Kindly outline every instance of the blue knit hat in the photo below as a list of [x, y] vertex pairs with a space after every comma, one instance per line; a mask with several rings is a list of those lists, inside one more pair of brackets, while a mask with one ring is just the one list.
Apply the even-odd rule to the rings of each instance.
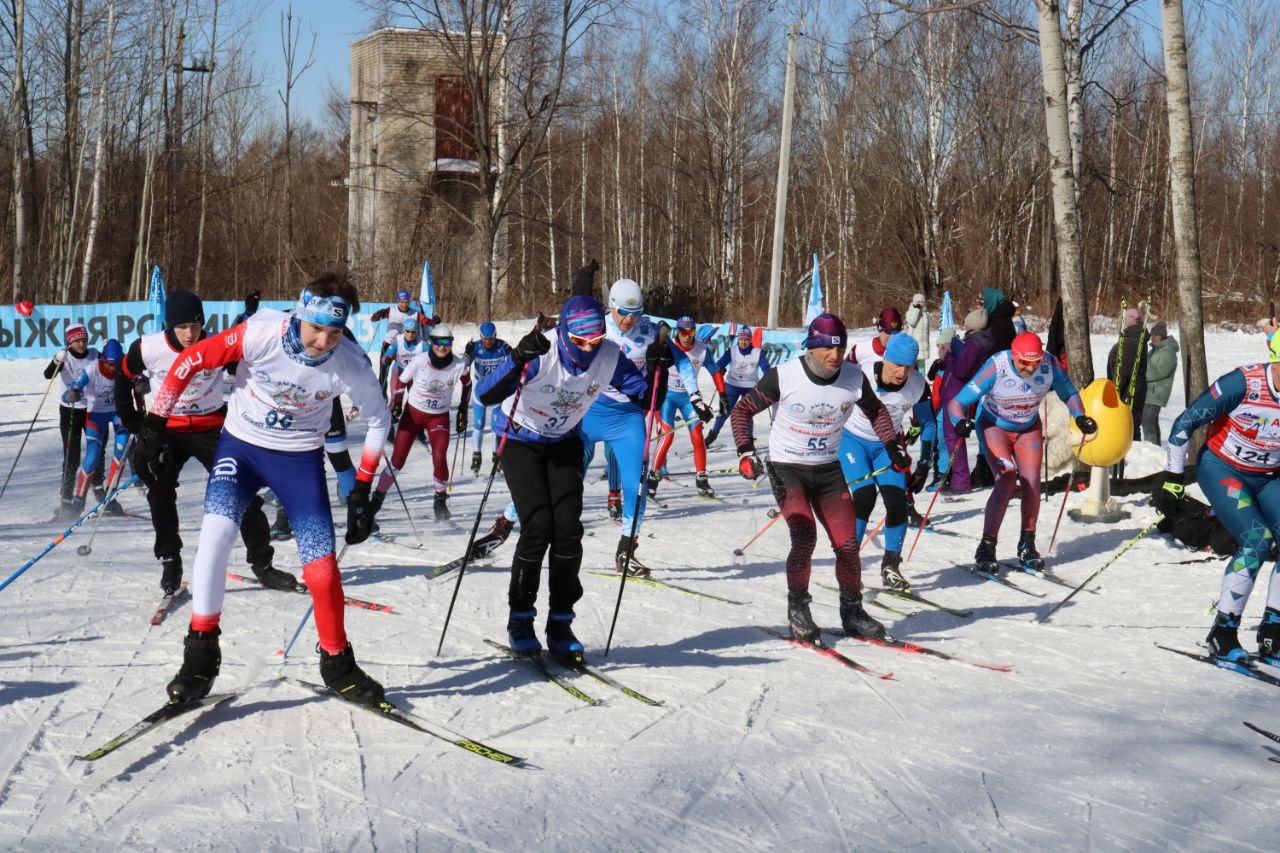
[[496, 337], [496, 328], [495, 324], [489, 321], [487, 321], [480, 324], [479, 331], [481, 338], [492, 338]]
[[566, 300], [560, 312], [560, 326], [570, 334], [584, 338], [595, 338], [604, 335], [606, 330], [605, 321], [606, 312], [600, 302], [592, 297], [583, 295], [575, 295]]
[[679, 330], [691, 330], [696, 328], [696, 324], [694, 318], [688, 315], [683, 315], [676, 319], [676, 328]]
[[906, 332], [900, 332], [890, 337], [883, 355], [883, 360], [902, 366], [915, 366], [919, 355], [919, 345], [915, 338]]

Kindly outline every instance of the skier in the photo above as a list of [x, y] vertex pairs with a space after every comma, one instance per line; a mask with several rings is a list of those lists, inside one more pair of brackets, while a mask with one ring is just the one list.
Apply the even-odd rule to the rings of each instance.
[[[182, 547], [177, 510], [177, 486], [182, 467], [193, 457], [210, 471], [226, 413], [223, 397], [223, 371], [208, 365], [186, 378], [184, 392], [173, 404], [166, 428], [152, 439], [163, 443], [161, 464], [144, 469], [135, 460], [134, 469], [147, 487], [147, 498], [155, 534], [154, 555], [162, 564], [161, 589], [167, 594], [177, 593], [183, 576]], [[150, 380], [164, 381], [185, 350], [205, 338], [203, 303], [190, 291], [176, 290], [169, 294], [165, 306], [165, 330], [144, 335], [132, 343], [116, 376], [115, 399], [118, 413], [127, 431], [140, 437], [144, 418], [135, 406], [134, 391], [148, 389]], [[271, 566], [274, 553], [261, 498], [254, 498], [244, 510], [241, 531], [252, 572], [266, 586], [288, 592], [298, 586], [295, 576]]]
[[[696, 475], [695, 482], [699, 494], [705, 497], [715, 497], [708, 480], [703, 425], [710, 422], [715, 415], [702, 399], [697, 384], [697, 375], [707, 357], [706, 343], [696, 339], [696, 323], [690, 315], [677, 318], [674, 346], [686, 356], [692, 370], [684, 371], [674, 367], [669, 370], [668, 392], [663, 403], [659, 427], [666, 435], [660, 440], [648, 479], [648, 497], [656, 497], [657, 487], [665, 473], [666, 456], [675, 438], [676, 415], [680, 414], [689, 433], [693, 451]], [[694, 375], [690, 381], [685, 378], [690, 371]]]
[[580, 659], [584, 648], [572, 632], [573, 607], [583, 593], [578, 574], [582, 558], [582, 509], [584, 448], [580, 425], [605, 387], [614, 388], [644, 408], [651, 390], [642, 373], [607, 336], [605, 308], [591, 296], [573, 295], [563, 305], [557, 330], [546, 332], [537, 327], [519, 341], [511, 354], [486, 379], [478, 392], [483, 405], [503, 404], [494, 417], [495, 431], [511, 421], [501, 465], [518, 512], [521, 528], [513, 561], [509, 598], [510, 614], [507, 628], [511, 647], [517, 654], [536, 655], [543, 649], [534, 630], [535, 608], [543, 559], [548, 553], [549, 594], [546, 639], [550, 652], [571, 659]]
[[386, 349], [403, 330], [405, 320], [414, 317], [423, 320], [417, 307], [413, 305], [411, 294], [406, 290], [399, 290], [396, 295], [396, 302], [392, 305], [374, 312], [370, 316], [370, 323], [376, 323], [386, 318], [388, 322], [388, 329], [384, 336], [381, 347], [379, 382], [384, 389], [387, 387], [388, 377], [392, 361], [386, 354]]
[[65, 348], [57, 351], [44, 371], [44, 378], [51, 381], [56, 374], [63, 386], [59, 410], [59, 426], [63, 451], [63, 460], [59, 510], [54, 520], [68, 520], [78, 516], [73, 496], [75, 482], [81, 459], [81, 436], [85, 429], [87, 409], [83, 399], [73, 400], [70, 390], [87, 368], [99, 355], [97, 350], [88, 346], [88, 332], [81, 323], [71, 323], [66, 328], [64, 336]]
[[881, 640], [887, 635], [884, 626], [864, 611], [856, 515], [837, 455], [842, 430], [855, 405], [860, 408], [900, 474], [910, 470], [911, 459], [900, 442], [889, 411], [876, 396], [867, 376], [857, 364], [845, 361], [847, 332], [840, 318], [825, 312], [809, 323], [802, 356], [770, 370], [736, 405], [731, 416], [741, 474], [754, 481], [763, 471], [749, 427], [752, 417], [774, 405], [778, 409], [770, 434], [768, 470], [775, 498], [791, 535], [791, 547], [787, 558], [788, 618], [792, 636], [801, 642], [816, 643], [822, 638], [810, 612], [809, 576], [816, 538], [815, 514], [826, 530], [836, 555], [835, 572], [840, 591], [840, 614], [843, 627], [850, 636]]
[[[108, 429], [114, 430], [114, 449], [107, 484], [115, 484], [118, 471], [122, 463], [129, 435], [116, 415], [115, 396], [115, 380], [123, 355], [122, 346], [114, 339], [107, 339], [99, 357], [88, 365], [69, 391], [74, 400], [84, 399], [87, 409], [85, 432], [86, 443], [83, 461], [77, 474], [73, 500], [76, 516], [83, 512], [87, 494], [95, 472], [101, 467], [105, 456], [105, 445]], [[113, 497], [103, 510], [107, 515], [123, 515], [124, 511]]]
[[355, 545], [370, 535], [369, 490], [381, 453], [389, 421], [388, 411], [363, 349], [340, 334], [352, 312], [358, 309], [358, 293], [343, 275], [320, 275], [303, 289], [292, 314], [263, 310], [247, 322], [188, 347], [173, 363], [147, 414], [135, 459], [139, 471], [162, 467], [167, 419], [176, 411], [202, 366], [207, 370], [237, 362], [235, 388], [207, 488], [193, 587], [193, 614], [184, 646], [184, 663], [167, 688], [172, 701], [189, 702], [208, 694], [220, 668], [219, 626], [226, 582], [225, 569], [240, 516], [262, 487], [271, 487], [287, 509], [296, 535], [303, 574], [314, 604], [321, 674], [325, 684], [345, 700], [377, 707], [383, 700], [383, 687], [358, 667], [344, 629], [344, 599], [334, 551], [334, 531], [324, 480], [323, 438], [331, 412], [331, 397], [346, 393], [366, 417], [367, 429], [356, 485], [349, 496], [346, 541]]
[[763, 348], [753, 348], [753, 329], [746, 325], [740, 325], [735, 337], [736, 342], [727, 347], [725, 353], [716, 361], [713, 376], [719, 395], [719, 413], [705, 441], [707, 448], [714, 443], [737, 400], [754, 386], [760, 377], [769, 371], [770, 365]]
[[[1256, 580], [1280, 533], [1280, 414], [1280, 338], [1274, 318], [1264, 326], [1269, 338], [1269, 364], [1246, 364], [1218, 378], [1174, 422], [1167, 442], [1165, 471], [1158, 486], [1181, 500], [1188, 444], [1195, 429], [1209, 423], [1206, 440], [1197, 458], [1196, 479], [1215, 513], [1240, 546], [1222, 577], [1214, 622], [1206, 640], [1212, 657], [1247, 665], [1250, 656], [1240, 643], [1236, 632]], [[1265, 610], [1257, 632], [1258, 654], [1267, 664], [1280, 664], [1280, 564], [1270, 579]]]
[[903, 317], [898, 309], [892, 306], [887, 306], [880, 311], [874, 324], [878, 334], [870, 340], [853, 343], [848, 349], [848, 361], [853, 362], [862, 362], [882, 357], [891, 336], [903, 331], [904, 325]]
[[[1086, 414], [1076, 389], [1056, 358], [1046, 358], [1039, 336], [1030, 332], [1015, 336], [1010, 349], [993, 354], [948, 405], [948, 414], [958, 436], [967, 437], [977, 428], [983, 433], [983, 450], [996, 481], [986, 506], [983, 535], [975, 555], [976, 571], [999, 576], [1000, 565], [996, 556], [996, 541], [1008, 504], [1021, 481], [1021, 533], [1016, 551], [1022, 571], [1042, 571], [1045, 565], [1034, 544], [1040, 500], [1040, 468], [1043, 449], [1039, 405], [1051, 389], [1065, 402], [1085, 440], [1092, 440], [1098, 425]], [[982, 404], [976, 423], [967, 417], [966, 411], [981, 400]]]
[[434, 513], [437, 521], [450, 519], [447, 503], [449, 480], [449, 410], [455, 386], [460, 383], [462, 388], [456, 419], [458, 441], [463, 440], [471, 388], [466, 362], [452, 353], [453, 338], [451, 328], [441, 323], [432, 329], [428, 350], [413, 357], [394, 385], [392, 419], [403, 422], [398, 429], [389, 466], [383, 470], [370, 504], [370, 514], [375, 517], [383, 502], [386, 494], [405, 462], [414, 442], [423, 432], [428, 436], [434, 467]]
[[[477, 388], [494, 368], [504, 360], [511, 350], [510, 346], [504, 341], [498, 338], [495, 324], [489, 320], [479, 326], [480, 341], [468, 341], [464, 353], [465, 360], [471, 370], [473, 384]], [[472, 454], [470, 468], [473, 474], [479, 475], [481, 467], [483, 438], [490, 408], [479, 404], [478, 397], [471, 402], [472, 428], [471, 442]]]
[[[901, 572], [901, 551], [907, 528], [909, 499], [907, 472], [892, 469], [892, 460], [875, 427], [861, 409], [855, 409], [845, 423], [840, 442], [839, 460], [847, 483], [861, 480], [852, 493], [857, 519], [857, 535], [860, 543], [876, 500], [877, 488], [885, 503], [885, 550], [882, 558], [881, 575], [885, 587], [897, 591], [909, 590], [910, 584]], [[867, 360], [859, 363], [875, 395], [889, 412], [891, 424], [903, 443], [907, 428], [904, 421], [909, 412], [918, 425], [922, 446], [919, 465], [911, 476], [912, 484], [923, 482], [927, 476], [936, 432], [928, 383], [916, 368], [920, 345], [910, 333], [900, 332], [890, 337], [882, 359]], [[869, 477], [873, 472], [886, 467], [890, 469]]]
[[[416, 316], [410, 316], [403, 319], [402, 329], [383, 347], [382, 358], [389, 362], [388, 388], [391, 389], [390, 402], [391, 411], [395, 411], [402, 407], [403, 386], [398, 385], [399, 378], [414, 358], [427, 350], [420, 336], [420, 325]], [[394, 433], [394, 423], [390, 432]]]

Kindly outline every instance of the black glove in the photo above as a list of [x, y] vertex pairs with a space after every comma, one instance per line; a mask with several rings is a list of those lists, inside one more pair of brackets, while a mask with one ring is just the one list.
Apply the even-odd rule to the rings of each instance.
[[727, 401], [723, 395], [720, 395], [718, 399], [718, 413], [720, 417], [728, 417], [728, 408]]
[[148, 394], [152, 391], [150, 380], [146, 375], [141, 375], [133, 380], [133, 390], [135, 394], [144, 395]]
[[658, 370], [668, 369], [674, 365], [674, 357], [668, 344], [663, 339], [657, 339], [646, 348], [646, 361], [650, 372]]
[[517, 344], [512, 353], [513, 359], [518, 366], [523, 366], [538, 357], [550, 351], [551, 341], [540, 328], [536, 328], [524, 336]]
[[954, 424], [954, 430], [958, 437], [965, 438], [972, 434], [975, 424], [971, 419], [965, 418], [958, 421]]
[[741, 455], [739, 465], [740, 472], [743, 477], [750, 480], [755, 480], [762, 474], [763, 467], [759, 458], [754, 451], [749, 451]]
[[468, 423], [468, 416], [466, 407], [459, 407], [457, 411], [455, 425], [457, 434], [461, 435], [466, 432]]
[[926, 375], [929, 381], [932, 382], [936, 377], [939, 371], [943, 369], [944, 363], [942, 359], [935, 359], [928, 368]]
[[148, 412], [145, 418], [132, 453], [132, 463], [135, 471], [143, 482], [150, 487], [155, 485], [164, 475], [168, 462], [164, 441], [164, 434], [167, 418]]
[[1098, 427], [1096, 421], [1091, 417], [1082, 414], [1075, 418], [1075, 422], [1079, 430], [1086, 435], [1091, 435], [1097, 432]]
[[358, 544], [368, 539], [372, 532], [373, 518], [370, 508], [370, 495], [371, 483], [358, 479], [347, 496], [347, 506], [348, 512], [345, 538], [346, 544]]
[[902, 473], [907, 472], [911, 470], [911, 457], [901, 445], [896, 442], [886, 446], [893, 466], [893, 470]]
[[247, 294], [244, 301], [246, 315], [252, 315], [256, 313], [260, 304], [260, 291], [254, 290]]
[[700, 395], [691, 395], [690, 402], [699, 420], [704, 423], [710, 423], [714, 418], [714, 414], [708, 405], [701, 399]]
[[930, 469], [929, 464], [922, 460], [917, 465], [908, 483], [909, 491], [913, 494], [917, 494], [924, 488]]
[[403, 413], [403, 403], [400, 401], [396, 401], [391, 408], [391, 417], [394, 422], [398, 421], [401, 417]]

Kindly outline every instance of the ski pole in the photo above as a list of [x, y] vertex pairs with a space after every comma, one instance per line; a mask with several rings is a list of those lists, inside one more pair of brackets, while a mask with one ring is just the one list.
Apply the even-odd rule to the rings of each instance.
[[495, 451], [489, 476], [475, 518], [443, 625], [437, 648], [436, 655], [440, 654], [465, 571], [472, 558], [472, 551], [481, 521], [484, 508], [500, 464], [500, 459], [508, 439], [511, 425], [516, 412], [529, 371], [529, 363], [525, 363], [519, 382], [515, 392], [511, 409], [511, 415], [507, 420]]
[[[927, 510], [921, 521], [906, 560], [909, 561], [912, 555], [924, 528], [927, 524], [935, 504], [942, 490], [941, 485], [934, 493]], [[959, 447], [965, 437], [958, 437], [952, 447], [946, 468], [939, 483], [945, 482], [954, 463]]]
[[[889, 464], [851, 481], [848, 481], [846, 485], [851, 489], [853, 486], [875, 477], [890, 470], [893, 466]], [[846, 454], [846, 457], [853, 461], [851, 454]]]
[[[654, 430], [657, 420], [656, 412], [657, 390], [661, 371], [655, 370], [651, 389], [651, 401], [646, 423], [646, 438], [639, 480], [633, 510], [631, 534], [628, 539], [615, 608], [604, 653], [606, 658], [610, 650], [612, 638], [615, 630], [622, 598], [635, 550], [636, 530], [639, 520], [640, 506], [646, 487], [650, 461], [650, 453]], [[664, 334], [659, 332], [659, 341], [665, 338]]]
[[56, 537], [37, 554], [21, 567], [0, 583], [1, 591], [66, 539], [91, 516], [110, 500], [133, 484], [139, 478], [134, 474], [113, 492], [108, 494], [93, 508], [83, 514], [63, 532]]
[[[313, 614], [314, 606], [314, 600], [309, 605], [291, 638], [281, 653], [282, 659], [286, 658]], [[349, 546], [344, 542], [335, 559], [335, 563], [339, 563], [345, 554], [345, 552]]]
[[455, 446], [452, 463], [450, 467], [449, 481], [446, 489], [446, 493], [451, 493], [456, 473], [456, 468], [461, 447], [465, 440], [465, 433], [458, 433]]
[[[424, 548], [425, 543], [415, 525], [403, 494], [398, 484], [398, 474], [393, 473], [392, 478], [392, 484], [396, 491], [410, 525], [415, 537]], [[383, 456], [389, 470], [391, 469], [391, 463], [384, 449]]]
[[1121, 556], [1131, 547], [1139, 541], [1164, 520], [1164, 516], [1158, 516], [1155, 520], [1122, 547], [1114, 556], [1071, 591], [1066, 597], [1043, 616], [1038, 617], [1036, 621], [1042, 623], [1046, 622], [1063, 606]]
[[771, 510], [771, 516], [769, 521], [745, 544], [739, 548], [734, 549], [734, 556], [743, 556], [746, 550], [768, 530], [782, 515], [775, 510]]
[[56, 371], [51, 378], [33, 416], [27, 431], [19, 448], [4, 482], [3, 486], [0, 486], [0, 499], [5, 492], [27, 442], [42, 409], [44, 403], [48, 396], [53, 384], [59, 374]]
[[[1066, 504], [1074, 484], [1076, 467], [1073, 461], [1067, 484], [1067, 485], [1057, 518], [1047, 553], [1052, 556], [1060, 524], [1064, 514]], [[1086, 440], [1086, 436], [1082, 432], [1082, 438], [1076, 454], [1077, 457], [1082, 450]]]
[[[120, 464], [117, 468], [114, 480], [109, 486], [108, 491], [114, 493], [124, 472], [124, 466], [123, 461], [130, 458], [129, 453], [136, 438], [132, 434], [128, 437]], [[88, 543], [78, 546], [77, 551], [78, 556], [88, 556], [92, 551], [92, 544], [95, 538], [103, 518], [106, 512], [98, 512]]]

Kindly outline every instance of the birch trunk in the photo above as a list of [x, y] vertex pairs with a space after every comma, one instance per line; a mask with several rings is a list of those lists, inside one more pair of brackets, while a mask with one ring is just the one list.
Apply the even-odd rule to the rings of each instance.
[[105, 140], [108, 121], [107, 98], [111, 69], [112, 53], [116, 26], [115, 0], [108, 0], [107, 29], [102, 72], [98, 98], [94, 172], [91, 189], [90, 216], [86, 239], [79, 295], [79, 300], [83, 303], [88, 301], [89, 284], [95, 249], [96, 238], [100, 220], [102, 175], [105, 170]]
[[219, 0], [213, 0], [213, 5], [209, 53], [210, 59], [209, 68], [205, 76], [205, 88], [203, 100], [199, 163], [199, 203], [200, 209], [197, 230], [197, 247], [193, 290], [197, 293], [201, 293], [201, 282], [203, 267], [203, 248], [207, 216], [208, 180], [207, 174], [210, 138], [212, 90], [217, 46], [217, 29], [220, 4]]
[[22, 150], [24, 145], [23, 132], [24, 103], [26, 96], [24, 57], [25, 0], [14, 0], [14, 40], [15, 64], [12, 102], [13, 150], [12, 166], [13, 196], [15, 210], [12, 302], [16, 303], [26, 294], [25, 259], [27, 238], [26, 231], [26, 188], [24, 183]]

